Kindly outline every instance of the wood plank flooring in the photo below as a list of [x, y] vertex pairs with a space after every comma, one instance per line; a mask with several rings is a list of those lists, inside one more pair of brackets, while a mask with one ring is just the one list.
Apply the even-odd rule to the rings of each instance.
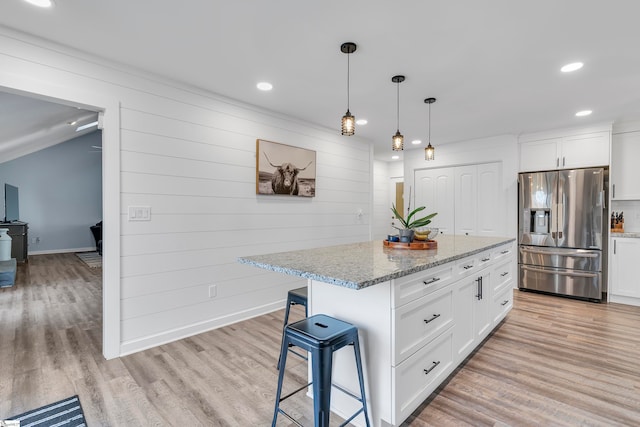
[[[114, 360], [104, 361], [101, 352], [101, 270], [88, 268], [72, 254], [30, 256], [28, 264], [19, 266], [16, 286], [0, 290], [0, 419], [73, 395], [79, 395], [89, 426], [266, 426], [271, 424], [283, 310]], [[614, 304], [598, 304], [516, 291], [514, 308], [500, 327], [464, 365], [406, 421], [405, 426], [640, 426], [640, 308]], [[306, 380], [306, 361], [291, 356], [287, 365], [287, 386], [290, 391]], [[312, 425], [310, 400], [302, 394], [286, 403], [291, 413], [306, 425]], [[301, 318], [303, 312], [294, 307], [293, 319]], [[291, 425], [281, 416], [278, 425]], [[334, 416], [332, 427], [341, 421]]]

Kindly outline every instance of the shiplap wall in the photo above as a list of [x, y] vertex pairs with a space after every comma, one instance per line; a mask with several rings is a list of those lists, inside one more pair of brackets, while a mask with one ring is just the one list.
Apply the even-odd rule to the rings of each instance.
[[[358, 137], [342, 138], [337, 129], [326, 129], [138, 72], [0, 27], [0, 86], [13, 90], [59, 93], [61, 88], [73, 94], [89, 93], [117, 99], [120, 105], [120, 129], [105, 128], [105, 132], [119, 132], [121, 189], [118, 209], [120, 213], [120, 284], [105, 283], [105, 287], [120, 286], [120, 354], [126, 354], [283, 307], [287, 290], [307, 284], [304, 280], [238, 264], [236, 257], [368, 240], [370, 235], [372, 172], [372, 152], [368, 143]], [[316, 198], [255, 195], [255, 154], [257, 137], [317, 151]], [[151, 222], [130, 222], [127, 216], [127, 206], [151, 206]], [[216, 286], [216, 297], [210, 298], [210, 286]], [[105, 241], [106, 246], [119, 243]]]

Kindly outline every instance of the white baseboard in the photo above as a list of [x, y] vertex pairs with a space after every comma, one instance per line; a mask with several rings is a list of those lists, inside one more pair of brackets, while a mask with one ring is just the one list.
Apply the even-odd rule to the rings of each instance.
[[67, 253], [84, 252], [97, 251], [97, 247], [86, 247], [84, 248], [61, 249], [50, 250], [32, 251], [28, 251], [28, 256], [35, 255], [51, 254], [60, 253]]
[[123, 342], [120, 347], [120, 357], [172, 342], [202, 333], [255, 317], [263, 315], [283, 308], [286, 302], [286, 299], [276, 302], [253, 308], [217, 318], [160, 333], [155, 335], [133, 340]]

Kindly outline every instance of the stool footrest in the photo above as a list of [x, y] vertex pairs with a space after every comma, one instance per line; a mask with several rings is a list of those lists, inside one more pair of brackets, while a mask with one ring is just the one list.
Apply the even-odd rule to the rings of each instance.
[[283, 410], [279, 408], [278, 407], [278, 412], [285, 416], [287, 418], [299, 427], [305, 427]]
[[304, 389], [309, 387], [312, 383], [309, 383], [299, 388], [283, 397], [282, 396], [279, 400], [279, 402], [281, 402], [299, 392]]

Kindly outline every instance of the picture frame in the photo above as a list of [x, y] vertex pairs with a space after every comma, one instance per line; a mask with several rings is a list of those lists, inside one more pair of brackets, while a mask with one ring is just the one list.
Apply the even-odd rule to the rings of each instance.
[[261, 139], [257, 139], [256, 144], [256, 195], [281, 195], [301, 197], [315, 197], [316, 191], [316, 152], [311, 150]]

